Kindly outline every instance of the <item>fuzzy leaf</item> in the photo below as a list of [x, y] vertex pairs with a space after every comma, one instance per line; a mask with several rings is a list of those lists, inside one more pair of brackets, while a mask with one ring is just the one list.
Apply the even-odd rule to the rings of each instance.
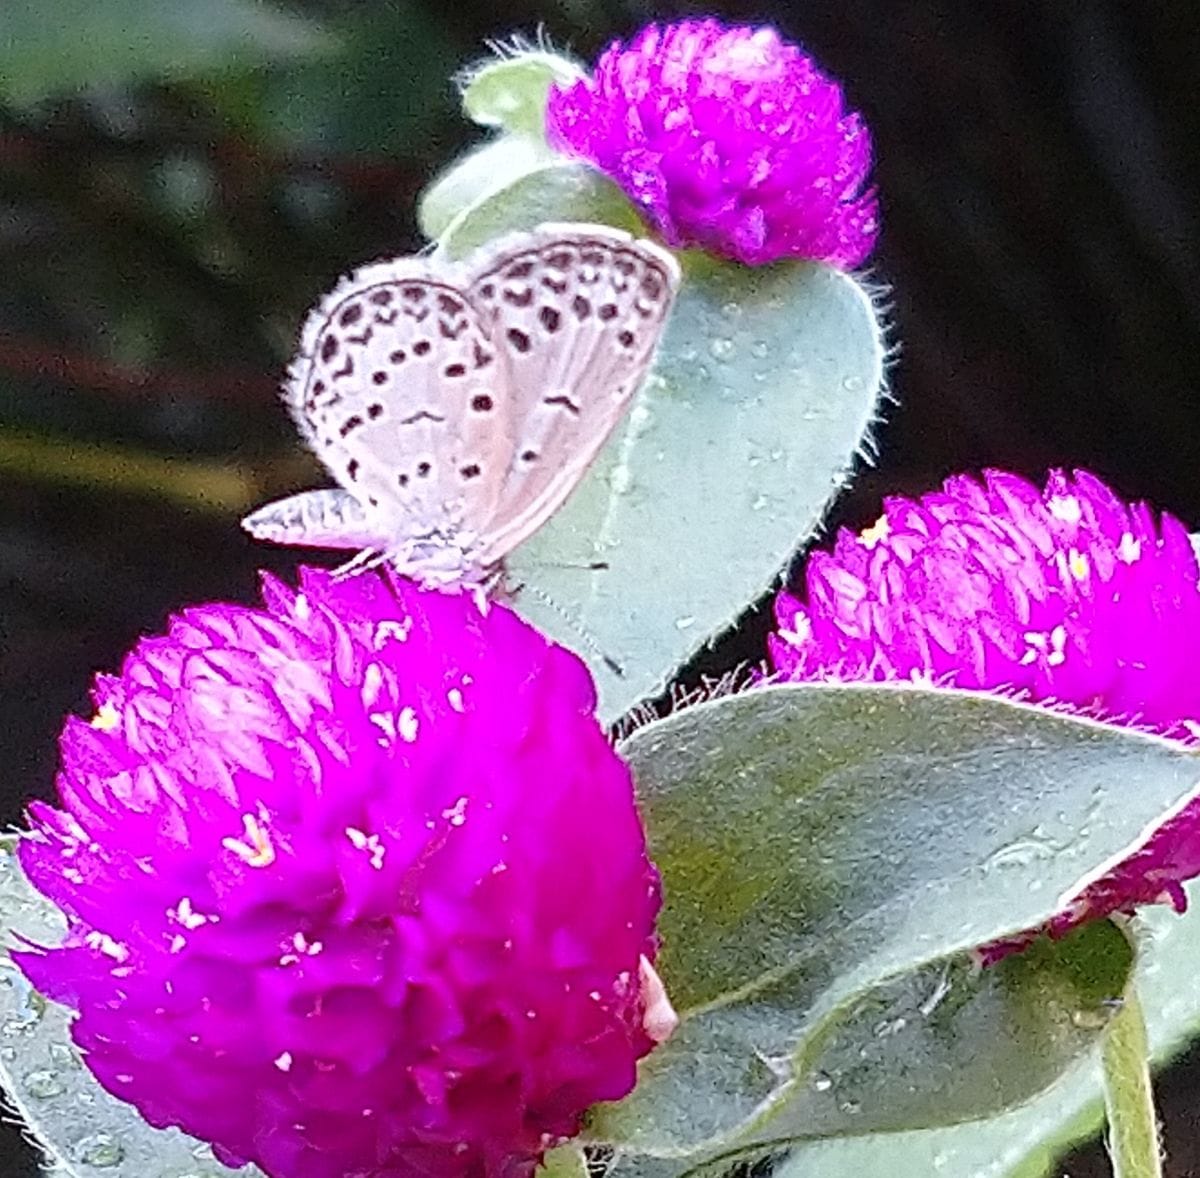
[[1200, 756], [1166, 740], [981, 694], [890, 685], [798, 684], [770, 687], [696, 706], [637, 731], [621, 748], [633, 767], [666, 898], [659, 969], [682, 1021], [673, 1038], [646, 1060], [633, 1095], [596, 1115], [593, 1134], [629, 1153], [696, 1161], [750, 1144], [940, 1125], [992, 1114], [1043, 1089], [1074, 1062], [1105, 1024], [1105, 1000], [1120, 995], [1127, 964], [1104, 931], [1088, 933], [978, 975], [957, 954], [1045, 922], [1091, 874], [1135, 843], [1154, 819], [1197, 791]]
[[[627, 418], [567, 505], [508, 562], [515, 581], [530, 588], [517, 596], [517, 607], [535, 624], [585, 655], [599, 684], [603, 715], [610, 720], [664, 687], [675, 669], [730, 623], [763, 591], [816, 528], [832, 495], [841, 487], [877, 411], [884, 357], [881, 329], [867, 294], [851, 277], [818, 264], [790, 262], [754, 269], [695, 253], [684, 256], [685, 279], [654, 369]], [[458, 256], [504, 232], [549, 220], [597, 222], [645, 234], [633, 207], [612, 183], [582, 164], [556, 164], [528, 174], [456, 220], [441, 247]]]
[[513, 54], [493, 60], [471, 72], [462, 90], [463, 112], [477, 124], [544, 140], [545, 112], [550, 87], [555, 83], [566, 85], [584, 76], [580, 66], [570, 59], [548, 51], [518, 48]]
[[[847, 1138], [802, 1143], [776, 1171], [776, 1178], [861, 1178], [862, 1174], [887, 1173], [890, 1178], [928, 1178], [931, 1174], [953, 1178], [1049, 1178], [1060, 1171], [1055, 1163], [1068, 1149], [1099, 1131], [1104, 1121], [1101, 1072], [1097, 1060], [1089, 1055], [1045, 1092], [1023, 1106], [987, 1122], [874, 1137]], [[1141, 911], [1133, 927], [1138, 945], [1137, 987], [1146, 1019], [1153, 1060], [1165, 1065], [1200, 1033], [1200, 906], [1200, 883], [1188, 885], [1189, 907], [1182, 915], [1163, 905]]]

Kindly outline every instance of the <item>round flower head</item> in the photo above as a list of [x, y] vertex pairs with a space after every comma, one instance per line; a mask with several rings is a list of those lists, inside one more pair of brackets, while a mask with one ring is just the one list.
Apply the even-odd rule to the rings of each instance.
[[68, 917], [65, 943], [14, 954], [34, 986], [79, 1012], [72, 1031], [98, 1080], [156, 1126], [175, 1125], [215, 1145], [226, 1164], [256, 1163], [274, 1178], [527, 1175], [547, 1147], [577, 1132], [590, 1104], [624, 1096], [664, 1019], [651, 967], [659, 889], [634, 804], [630, 776], [594, 718], [594, 689], [583, 664], [499, 606], [483, 610], [471, 595], [443, 595], [367, 574], [342, 581], [308, 570], [297, 594], [267, 579], [264, 610], [217, 604], [187, 611], [129, 655], [119, 676], [97, 679], [93, 720], [69, 719], [62, 738], [61, 810], [37, 803], [20, 858], [30, 878]]
[[802, 52], [769, 27], [728, 26], [711, 19], [648, 26], [627, 47], [616, 41], [602, 54], [593, 76], [551, 91], [547, 111], [548, 138], [555, 148], [588, 160], [619, 184], [670, 245], [697, 247], [755, 266], [788, 257], [819, 260], [840, 268], [856, 267], [869, 256], [879, 227], [875, 192], [864, 190], [871, 163], [870, 135], [857, 113], [845, 111], [841, 89]]
[[[774, 668], [786, 679], [905, 679], [1015, 694], [1030, 700], [1068, 706], [1111, 722], [1131, 724], [1177, 739], [1195, 740], [1200, 718], [1200, 570], [1185, 527], [1170, 515], [1157, 519], [1145, 505], [1128, 506], [1094, 475], [1079, 471], [1071, 478], [1053, 471], [1043, 492], [1014, 475], [990, 471], [982, 484], [960, 475], [919, 500], [888, 499], [881, 520], [859, 535], [842, 530], [832, 553], [813, 553], [807, 564], [805, 602], [783, 592], [775, 602], [780, 631], [768, 639]], [[1162, 826], [1136, 855], [1088, 889], [1051, 926], [1061, 932], [1082, 919], [1165, 899], [1184, 907], [1181, 882], [1200, 873], [1200, 806], [1191, 806]]]

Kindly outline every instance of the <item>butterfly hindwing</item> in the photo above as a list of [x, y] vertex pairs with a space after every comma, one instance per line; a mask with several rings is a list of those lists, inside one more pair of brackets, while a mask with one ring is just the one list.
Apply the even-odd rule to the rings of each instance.
[[494, 512], [484, 528], [484, 561], [493, 564], [538, 528], [566, 499], [625, 413], [648, 372], [680, 279], [674, 257], [651, 243], [607, 227], [587, 225], [543, 225], [534, 231], [507, 236], [467, 261], [464, 286], [494, 346], [504, 385], [512, 391], [513, 449]]

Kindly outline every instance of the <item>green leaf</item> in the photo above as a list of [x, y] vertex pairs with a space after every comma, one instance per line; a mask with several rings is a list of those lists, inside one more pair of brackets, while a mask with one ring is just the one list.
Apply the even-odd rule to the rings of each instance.
[[243, 0], [107, 0], [21, 0], [0, 5], [0, 97], [23, 105], [53, 94], [99, 85], [123, 85], [147, 79], [170, 79], [310, 56], [329, 48], [329, 42], [316, 24], [271, 4]]
[[[640, 700], [661, 691], [674, 671], [759, 596], [818, 525], [832, 495], [841, 487], [877, 411], [884, 353], [881, 330], [867, 294], [847, 275], [814, 263], [783, 263], [755, 269], [693, 253], [684, 257], [684, 282], [654, 369], [632, 410], [572, 498], [509, 562], [514, 580], [532, 589], [517, 596], [518, 609], [536, 625], [585, 655], [599, 684], [604, 718], [615, 719]], [[587, 166], [560, 163], [532, 172], [459, 217], [443, 237], [442, 248], [456, 257], [504, 232], [549, 220], [597, 222], [645, 234], [635, 210], [616, 186]]]
[[462, 88], [463, 111], [476, 124], [545, 140], [545, 113], [550, 87], [554, 84], [567, 85], [584, 76], [582, 68], [572, 60], [545, 50], [522, 49], [518, 47], [511, 55], [492, 60], [472, 72]]
[[[632, 765], [666, 899], [659, 970], [682, 1021], [673, 1038], [646, 1060], [632, 1096], [596, 1115], [594, 1135], [630, 1153], [698, 1158], [755, 1143], [937, 1125], [988, 1114], [1041, 1090], [1076, 1058], [1104, 1024], [1103, 1000], [1120, 994], [1124, 965], [1104, 933], [1090, 934], [974, 975], [954, 955], [1045, 922], [1096, 868], [1127, 851], [1151, 822], [1197, 790], [1200, 756], [1166, 740], [981, 694], [893, 685], [806, 684], [768, 687], [699, 705], [637, 731], [621, 748]], [[879, 1036], [902, 1020], [902, 1034]]]
[[545, 1156], [541, 1165], [536, 1172], [537, 1178], [588, 1178], [588, 1167], [582, 1151], [576, 1145], [566, 1144], [549, 1151]]
[[518, 45], [509, 56], [493, 59], [471, 73], [462, 89], [463, 110], [475, 123], [501, 131], [498, 137], [467, 152], [431, 182], [418, 199], [418, 224], [430, 240], [445, 234], [456, 217], [532, 172], [555, 162], [560, 158], [547, 144], [545, 133], [545, 108], [552, 83], [567, 84], [584, 75], [576, 63], [559, 55]]
[[456, 218], [488, 196], [552, 162], [555, 155], [545, 144], [529, 136], [506, 134], [467, 153], [428, 186], [419, 198], [417, 217], [421, 231], [430, 239], [438, 238], [448, 230]]
[[[1090, 1055], [1032, 1102], [984, 1123], [889, 1135], [805, 1143], [776, 1172], [776, 1178], [861, 1178], [862, 1174], [887, 1173], [890, 1178], [927, 1178], [931, 1174], [952, 1178], [1047, 1178], [1057, 1172], [1055, 1163], [1067, 1150], [1099, 1131], [1103, 1123], [1102, 1078], [1098, 1062]], [[1200, 927], [1200, 883], [1193, 881], [1187, 888], [1190, 907], [1182, 915], [1163, 905], [1142, 910], [1134, 923], [1138, 947], [1137, 988], [1142, 1001], [1154, 1061], [1164, 1065], [1200, 1034]]]
[[[0, 1100], [16, 1113], [57, 1174], [69, 1178], [225, 1178], [234, 1172], [215, 1161], [209, 1147], [175, 1130], [155, 1130], [146, 1124], [133, 1107], [106, 1093], [84, 1067], [69, 1034], [70, 1012], [34, 992], [8, 956], [16, 932], [39, 944], [58, 944], [64, 931], [60, 912], [31, 888], [21, 872], [12, 841], [0, 842], [0, 927], [5, 945], [0, 951], [0, 1091]], [[262, 1172], [248, 1166], [236, 1173], [252, 1178]]]

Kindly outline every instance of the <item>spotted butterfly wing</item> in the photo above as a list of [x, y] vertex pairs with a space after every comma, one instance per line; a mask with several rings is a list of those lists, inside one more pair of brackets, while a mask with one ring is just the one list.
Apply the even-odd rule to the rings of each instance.
[[571, 493], [625, 413], [648, 372], [680, 279], [674, 257], [646, 241], [637, 241], [616, 230], [595, 226], [545, 225], [530, 233], [507, 239], [472, 260], [467, 294], [488, 328], [508, 392], [507, 409], [512, 419], [515, 444], [494, 514], [483, 531], [482, 563], [492, 566], [542, 525]]
[[648, 369], [678, 278], [677, 265], [665, 251], [601, 226], [547, 226], [503, 239], [457, 268], [433, 258], [402, 258], [365, 267], [342, 282], [308, 319], [286, 389], [287, 404], [302, 434], [342, 487], [304, 493], [264, 507], [243, 521], [250, 533], [269, 542], [374, 550], [386, 554], [403, 571], [431, 581], [476, 580], [559, 507], [612, 431]]

